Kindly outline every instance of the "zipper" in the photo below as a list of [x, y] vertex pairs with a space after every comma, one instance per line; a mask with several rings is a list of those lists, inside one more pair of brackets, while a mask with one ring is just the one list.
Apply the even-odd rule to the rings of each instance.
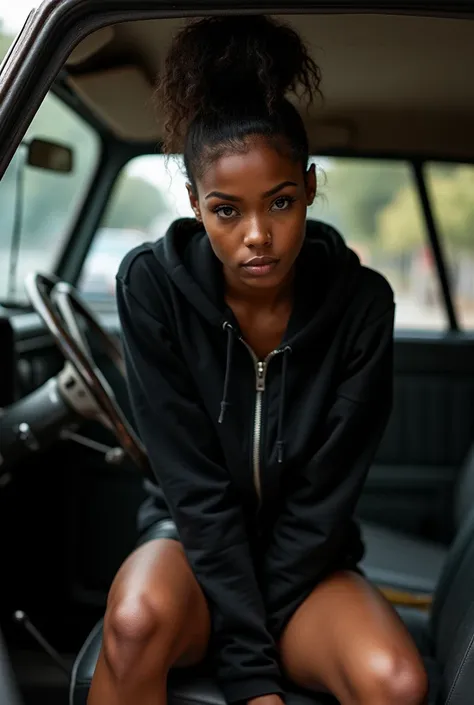
[[254, 363], [256, 379], [256, 392], [254, 412], [253, 440], [252, 449], [253, 473], [253, 481], [258, 500], [259, 510], [262, 502], [261, 479], [261, 448], [262, 426], [263, 396], [265, 388], [266, 375], [269, 361], [282, 351], [279, 349], [272, 351], [263, 361], [259, 360], [252, 349], [242, 337], [239, 338], [248, 350]]

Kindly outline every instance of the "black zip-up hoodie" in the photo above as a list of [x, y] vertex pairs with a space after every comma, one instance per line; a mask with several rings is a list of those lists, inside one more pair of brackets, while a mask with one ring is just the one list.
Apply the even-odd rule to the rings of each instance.
[[347, 562], [355, 565], [364, 553], [353, 511], [391, 410], [392, 388], [393, 292], [383, 276], [363, 266], [332, 227], [308, 220], [305, 242], [296, 263], [294, 307], [283, 342], [264, 362], [258, 361], [242, 339], [236, 319], [225, 303], [223, 270], [200, 223], [189, 218], [174, 222], [162, 240], [136, 248], [124, 258], [117, 276], [117, 295], [130, 393], [136, 422], [160, 487], [149, 482], [150, 503], [142, 515], [142, 526], [172, 516], [193, 570], [208, 600], [213, 623], [212, 652], [215, 656], [218, 680], [229, 702], [242, 701], [268, 693], [282, 693], [276, 642], [291, 614], [326, 574]]

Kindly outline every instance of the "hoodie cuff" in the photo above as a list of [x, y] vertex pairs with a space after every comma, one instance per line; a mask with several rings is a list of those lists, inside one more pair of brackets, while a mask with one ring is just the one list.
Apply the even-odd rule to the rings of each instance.
[[278, 680], [266, 677], [233, 681], [228, 681], [220, 684], [222, 690], [227, 703], [231, 705], [235, 703], [241, 702], [245, 703], [251, 699], [270, 694], [276, 694], [283, 697], [284, 692]]

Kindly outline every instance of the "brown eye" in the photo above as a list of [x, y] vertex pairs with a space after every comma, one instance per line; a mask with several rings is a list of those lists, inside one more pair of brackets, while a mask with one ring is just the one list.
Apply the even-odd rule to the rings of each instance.
[[236, 213], [236, 211], [234, 207], [227, 205], [223, 205], [225, 206], [220, 206], [215, 209], [214, 211], [218, 216], [219, 217], [223, 219], [229, 219], [233, 217]]
[[287, 210], [294, 201], [295, 200], [287, 196], [281, 196], [273, 202], [271, 210], [280, 211]]

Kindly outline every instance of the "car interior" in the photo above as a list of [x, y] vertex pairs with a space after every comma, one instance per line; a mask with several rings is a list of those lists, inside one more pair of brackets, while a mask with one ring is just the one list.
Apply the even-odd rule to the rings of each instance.
[[[60, 70], [0, 183], [0, 530], [3, 536], [0, 624], [19, 691], [26, 705], [85, 705], [99, 650], [107, 592], [119, 565], [133, 549], [137, 537], [136, 512], [145, 495], [143, 479], [151, 470], [136, 430], [127, 395], [114, 294], [115, 273], [123, 256], [136, 244], [161, 238], [174, 218], [190, 215], [180, 157], [167, 159], [160, 153], [161, 121], [154, 88], [172, 36], [186, 20], [178, 16], [136, 21], [131, 8], [129, 20], [105, 25], [81, 39]], [[430, 680], [430, 704], [470, 705], [474, 688], [474, 615], [471, 596], [474, 589], [474, 88], [474, 23], [470, 17], [435, 13], [299, 12], [277, 16], [301, 33], [322, 71], [322, 99], [302, 109], [318, 174], [319, 194], [309, 216], [334, 224], [366, 265], [385, 273], [395, 291], [396, 305], [393, 413], [356, 509], [367, 548], [361, 567], [399, 611], [424, 657]], [[169, 688], [171, 702], [224, 703], [211, 674], [195, 669], [171, 674]], [[293, 690], [289, 702], [336, 703], [331, 697]]]

